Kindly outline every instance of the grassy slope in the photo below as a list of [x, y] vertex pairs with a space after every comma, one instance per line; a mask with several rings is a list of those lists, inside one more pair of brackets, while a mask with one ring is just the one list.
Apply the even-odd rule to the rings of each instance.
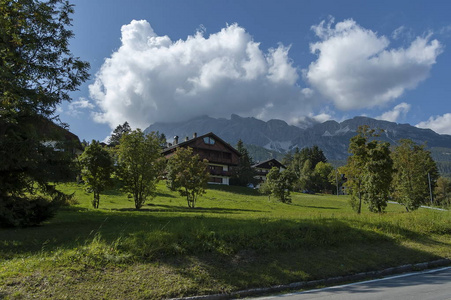
[[384, 268], [401, 264], [421, 262], [442, 257], [451, 258], [451, 213], [423, 209], [406, 214], [400, 206], [390, 204], [385, 215], [364, 213], [360, 216], [349, 210], [346, 196], [294, 195], [292, 205], [274, 202], [250, 189], [214, 186], [199, 200], [197, 209], [188, 209], [184, 199], [160, 185], [158, 196], [139, 211], [133, 210], [133, 201], [117, 191], [109, 191], [100, 197], [100, 210], [90, 209], [91, 195], [75, 184], [68, 184], [63, 187], [68, 192], [75, 191], [79, 204], [63, 210], [51, 221], [39, 227], [20, 229], [0, 229], [0, 297], [83, 298], [123, 299], [128, 298], [164, 298], [221, 292], [328, 277]]

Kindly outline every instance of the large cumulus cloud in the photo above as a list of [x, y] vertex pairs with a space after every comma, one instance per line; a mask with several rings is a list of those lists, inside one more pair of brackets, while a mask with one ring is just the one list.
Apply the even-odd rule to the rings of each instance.
[[[134, 21], [121, 27], [121, 45], [104, 63], [96, 75], [94, 83], [90, 85], [90, 95], [101, 111], [95, 114], [95, 121], [109, 124], [113, 128], [127, 121], [134, 127], [144, 128], [157, 121], [168, 122], [183, 121], [202, 115], [217, 117], [229, 117], [232, 113], [264, 119], [278, 118], [296, 124], [304, 120], [323, 121], [334, 116], [333, 109], [345, 110], [370, 109], [376, 106], [386, 107], [388, 103], [400, 97], [406, 90], [415, 88], [420, 82], [426, 79], [439, 54], [443, 51], [443, 46], [429, 35], [414, 37], [408, 47], [390, 48], [390, 39], [359, 25], [351, 19], [336, 23], [332, 19], [311, 27], [319, 41], [310, 45], [310, 51], [317, 56], [301, 74], [289, 56], [290, 47], [282, 45], [263, 51], [260, 46], [245, 29], [235, 24], [227, 26], [218, 32], [207, 36], [201, 31], [182, 40], [173, 41], [167, 36], [157, 35], [147, 21]], [[402, 102], [391, 111], [385, 113], [378, 118], [394, 121], [406, 115], [410, 106]], [[405, 28], [399, 27], [391, 37], [399, 39]], [[331, 111], [314, 111], [328, 106], [327, 101], [334, 104]]]
[[95, 82], [90, 86], [90, 94], [102, 111], [94, 116], [97, 121], [107, 123], [113, 128], [127, 120], [132, 126], [144, 128], [153, 122], [162, 121], [172, 122], [185, 120], [204, 114], [217, 117], [227, 117], [234, 113], [246, 116], [255, 116], [263, 119], [274, 118], [286, 119], [308, 109], [311, 95], [297, 85], [299, 75], [288, 55], [289, 48], [282, 45], [264, 52], [260, 48], [258, 43], [241, 27], [235, 24], [226, 27], [206, 38], [201, 31], [183, 40], [173, 41], [167, 36], [158, 36], [147, 21], [134, 21], [122, 27], [121, 47], [105, 61], [95, 78]]
[[383, 105], [401, 96], [406, 90], [415, 88], [418, 83], [426, 79], [432, 66], [436, 61], [437, 56], [442, 52], [442, 45], [436, 40], [431, 40], [430, 35], [415, 38], [407, 48], [390, 49], [388, 38], [360, 26], [352, 19], [334, 24], [333, 19], [328, 22], [324, 21], [312, 28], [320, 41], [310, 45], [311, 52], [317, 55], [317, 59], [304, 71], [305, 79], [325, 97], [333, 101], [336, 107], [342, 110], [369, 108]]

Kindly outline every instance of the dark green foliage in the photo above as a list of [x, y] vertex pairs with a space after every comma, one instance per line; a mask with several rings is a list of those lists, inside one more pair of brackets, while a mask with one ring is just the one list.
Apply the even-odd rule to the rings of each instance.
[[56, 202], [50, 201], [46, 198], [42, 196], [24, 197], [12, 196], [3, 199], [0, 203], [0, 227], [24, 227], [37, 225], [48, 219], [52, 218], [55, 214], [59, 206]]
[[290, 196], [294, 180], [295, 180], [294, 174], [289, 170], [280, 171], [277, 167], [273, 167], [267, 175], [266, 177], [267, 179], [264, 185], [263, 190], [270, 192], [274, 196], [280, 201], [284, 203], [291, 203], [291, 198]]
[[368, 159], [365, 171], [364, 180], [362, 185], [365, 192], [363, 195], [363, 199], [371, 212], [376, 212], [380, 213], [385, 210], [389, 196], [390, 186], [392, 181], [393, 171], [393, 161], [390, 155], [389, 143], [375, 142], [370, 142], [368, 145]]
[[393, 191], [392, 193], [394, 200], [405, 206], [408, 211], [415, 210], [419, 208], [422, 204], [429, 203], [430, 196], [429, 179], [431, 180], [431, 188], [434, 188], [436, 180], [438, 179], [438, 171], [436, 163], [433, 160], [429, 151], [425, 150], [425, 146], [416, 145], [412, 140], [401, 140], [399, 145], [393, 151], [392, 156], [394, 163], [394, 167], [396, 171], [394, 175], [393, 186]]
[[239, 159], [238, 166], [233, 168], [233, 174], [230, 180], [230, 184], [234, 185], [245, 186], [251, 183], [254, 184], [256, 180], [254, 179], [255, 174], [255, 170], [256, 169], [252, 168], [253, 162], [247, 150], [244, 146], [243, 142], [240, 139], [237, 144], [237, 148], [236, 148], [241, 155]]
[[148, 197], [153, 198], [156, 192], [156, 185], [160, 179], [164, 166], [164, 161], [160, 155], [160, 149], [158, 136], [153, 132], [146, 134], [139, 129], [123, 135], [120, 141], [117, 151], [117, 157], [118, 161], [117, 174], [121, 181], [123, 190], [133, 195], [136, 209], [140, 209], [144, 204]]
[[[290, 153], [285, 156], [282, 162], [295, 176], [294, 189], [298, 191], [306, 190], [311, 191], [319, 192], [323, 189], [327, 177], [322, 178], [322, 173], [315, 172], [315, 169], [318, 163], [328, 163], [323, 151], [316, 145], [310, 148], [304, 148], [300, 150], [297, 147], [294, 153]], [[318, 177], [321, 177], [320, 181], [323, 181], [318, 183]]]
[[79, 159], [79, 161], [82, 167], [82, 177], [85, 183], [93, 193], [94, 198], [92, 204], [94, 208], [99, 208], [100, 194], [105, 188], [110, 181], [110, 177], [113, 170], [113, 162], [112, 158], [107, 150], [102, 148], [98, 141], [93, 140], [91, 144], [85, 148], [85, 150]]
[[375, 212], [383, 212], [387, 204], [389, 192], [393, 171], [393, 162], [390, 156], [389, 144], [372, 139], [374, 137], [378, 136], [373, 129], [369, 129], [369, 126], [360, 126], [357, 132], [358, 134], [351, 139], [349, 149], [352, 156], [348, 157], [347, 165], [341, 168], [339, 172], [345, 174], [347, 181], [345, 184], [347, 191], [351, 196], [350, 204], [357, 213], [361, 213], [362, 200], [366, 203], [370, 211]]
[[167, 147], [167, 142], [166, 137], [164, 133], [162, 133], [160, 134], [157, 130], [156, 135], [158, 137], [160, 148], [163, 149]]
[[185, 196], [189, 208], [195, 208], [198, 197], [206, 192], [207, 183], [209, 178], [208, 167], [208, 162], [205, 160], [201, 161], [199, 155], [193, 155], [192, 149], [188, 147], [189, 148], [178, 148], [174, 154], [170, 158], [167, 165], [167, 174], [168, 186], [173, 190], [178, 190], [181, 196]]
[[119, 145], [121, 139], [123, 135], [127, 134], [127, 133], [131, 132], [131, 128], [127, 121], [122, 125], [119, 125], [114, 129], [112, 134], [108, 141], [108, 144], [111, 146], [115, 146]]
[[318, 192], [328, 193], [332, 192], [333, 186], [330, 181], [330, 175], [334, 170], [333, 166], [331, 164], [327, 163], [320, 161], [315, 167], [314, 173], [315, 183], [314, 191], [320, 191]]
[[51, 197], [45, 197], [41, 195], [27, 195], [27, 197], [13, 195], [1, 199], [0, 204], [0, 227], [25, 227], [38, 225], [54, 216], [59, 208], [63, 205], [67, 205], [74, 202], [73, 194], [67, 195], [55, 189], [54, 185], [46, 185], [44, 192]]
[[435, 203], [441, 206], [447, 207], [451, 206], [451, 179], [445, 177], [441, 177], [437, 180], [437, 184], [435, 190]]
[[[65, 149], [64, 145], [46, 146], [45, 142], [65, 141], [54, 137], [59, 130], [52, 122], [58, 119], [53, 116], [57, 105], [64, 101], [70, 101], [69, 93], [76, 90], [81, 83], [87, 79], [89, 64], [80, 60], [72, 55], [69, 50], [69, 40], [73, 35], [69, 29], [73, 8], [67, 1], [57, 0], [44, 2], [31, 0], [23, 1], [0, 0], [0, 199], [26, 199], [27, 193], [33, 193], [37, 187], [43, 192], [47, 191], [47, 181], [70, 177], [69, 156], [61, 151], [54, 151], [54, 147]], [[28, 205], [17, 205], [23, 208]]]

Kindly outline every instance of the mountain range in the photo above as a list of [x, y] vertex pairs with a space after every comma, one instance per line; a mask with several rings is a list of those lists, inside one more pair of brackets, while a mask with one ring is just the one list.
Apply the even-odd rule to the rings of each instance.
[[194, 132], [200, 135], [211, 131], [232, 145], [236, 145], [240, 138], [249, 148], [254, 160], [263, 160], [274, 156], [279, 157], [288, 152], [293, 151], [296, 147], [301, 148], [317, 145], [324, 153], [328, 160], [344, 162], [348, 156], [349, 139], [355, 135], [359, 126], [367, 125], [371, 128], [384, 130], [378, 139], [389, 142], [395, 146], [400, 139], [410, 139], [419, 144], [426, 144], [436, 161], [451, 162], [451, 135], [441, 135], [429, 129], [422, 129], [406, 124], [400, 124], [393, 122], [378, 120], [360, 116], [340, 122], [331, 120], [323, 123], [314, 123], [309, 120], [305, 123], [298, 124], [298, 126], [290, 125], [281, 120], [274, 120], [264, 121], [251, 117], [243, 117], [233, 114], [230, 119], [202, 116], [188, 121], [167, 123], [160, 122], [150, 125], [144, 132], [157, 131], [166, 135], [169, 143], [175, 135], [181, 140], [192, 137]]

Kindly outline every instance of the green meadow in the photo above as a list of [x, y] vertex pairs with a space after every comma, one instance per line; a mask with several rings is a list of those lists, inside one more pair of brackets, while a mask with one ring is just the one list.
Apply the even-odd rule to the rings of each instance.
[[210, 186], [206, 194], [199, 199], [195, 209], [188, 209], [186, 200], [160, 182], [157, 196], [146, 203], [140, 211], [135, 210], [133, 200], [117, 190], [110, 190], [100, 195], [100, 209], [91, 209], [92, 194], [86, 192], [83, 187], [74, 183], [59, 185], [65, 192], [74, 193], [77, 204], [62, 208], [54, 218], [40, 226], [20, 229], [0, 229], [0, 299], [26, 299], [30, 298], [55, 299], [156, 299], [222, 293], [245, 289], [317, 279], [383, 269], [404, 264], [424, 262], [442, 258], [451, 258], [451, 212], [422, 209], [408, 214], [400, 205], [390, 204], [384, 214], [363, 213], [359, 216], [349, 208], [347, 196], [293, 194], [293, 204], [284, 204], [248, 188], [221, 186]]

